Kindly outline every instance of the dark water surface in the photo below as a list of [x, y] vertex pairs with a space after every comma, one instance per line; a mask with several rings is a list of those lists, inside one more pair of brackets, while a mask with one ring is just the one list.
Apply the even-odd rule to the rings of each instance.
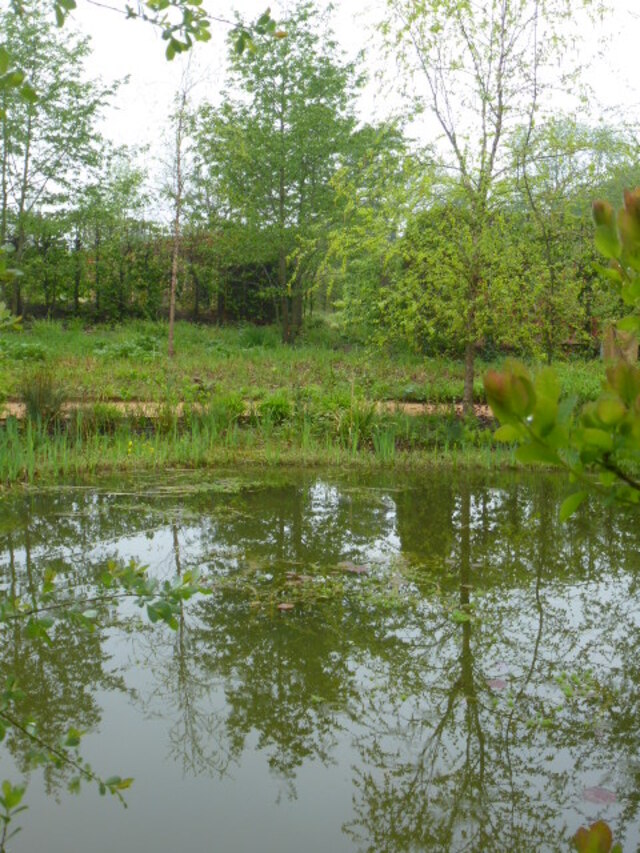
[[[54, 648], [36, 645], [17, 630], [4, 630], [0, 677], [16, 672], [45, 738], [54, 741], [72, 725], [86, 732], [81, 751], [98, 773], [135, 777], [125, 808], [86, 785], [78, 797], [68, 793], [69, 770], [50, 767], [27, 771], [28, 744], [12, 736], [1, 745], [0, 779], [28, 780], [23, 828], [8, 850], [59, 853], [122, 851], [321, 853], [348, 851], [567, 851], [578, 826], [604, 818], [628, 852], [640, 845], [640, 516], [594, 504], [563, 527], [556, 516], [568, 486], [562, 478], [444, 472], [414, 478], [395, 475], [366, 478], [293, 472], [266, 476], [199, 475], [16, 494], [0, 498], [0, 570], [4, 586], [27, 595], [52, 567], [60, 584], [90, 591], [109, 560], [143, 562], [160, 578], [198, 567], [213, 582], [214, 594], [187, 603], [176, 631], [149, 623], [132, 603], [100, 607], [99, 630], [92, 634], [65, 621], [54, 628]], [[281, 602], [295, 605], [288, 613], [276, 609]]]

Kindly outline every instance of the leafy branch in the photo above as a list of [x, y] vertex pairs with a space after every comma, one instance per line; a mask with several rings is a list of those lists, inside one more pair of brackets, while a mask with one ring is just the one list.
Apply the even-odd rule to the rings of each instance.
[[[148, 575], [148, 568], [133, 561], [123, 566], [111, 561], [97, 581], [104, 595], [71, 595], [67, 600], [61, 601], [55, 573], [50, 571], [45, 574], [41, 588], [26, 601], [17, 596], [10, 597], [6, 590], [0, 593], [0, 629], [21, 620], [25, 623], [24, 634], [31, 640], [53, 645], [52, 628], [62, 620], [70, 621], [91, 632], [95, 630], [98, 612], [92, 605], [133, 598], [146, 613], [150, 623], [163, 622], [173, 630], [177, 630], [179, 614], [184, 603], [197, 594], [208, 594], [212, 590], [202, 585], [197, 570], [188, 571], [173, 579], [162, 582]], [[27, 739], [34, 748], [30, 756], [32, 765], [52, 764], [57, 767], [67, 767], [76, 773], [70, 784], [70, 790], [78, 791], [81, 780], [95, 783], [103, 796], [108, 791], [126, 805], [121, 792], [132, 785], [132, 779], [114, 776], [104, 779], [93, 771], [89, 764], [83, 760], [78, 751], [83, 733], [73, 727], [55, 744], [49, 743], [40, 735], [35, 720], [17, 713], [17, 706], [26, 698], [14, 676], [9, 676], [0, 697], [0, 743], [4, 740], [9, 729]], [[26, 786], [16, 786], [5, 780], [2, 785], [0, 820], [2, 824], [0, 835], [0, 853], [5, 853], [7, 843], [18, 830], [10, 830], [11, 821], [27, 807], [21, 804]]]
[[[578, 410], [574, 399], [560, 400], [560, 383], [553, 369], [542, 371], [535, 379], [523, 365], [512, 362], [504, 372], [488, 372], [484, 381], [487, 397], [494, 413], [502, 425], [495, 434], [496, 440], [509, 443], [517, 442], [516, 458], [525, 463], [535, 462], [564, 467], [583, 488], [570, 495], [561, 507], [560, 514], [563, 520], [573, 514], [587, 497], [590, 489], [598, 490], [606, 499], [636, 505], [640, 502], [640, 368], [621, 360], [608, 368], [602, 392], [597, 399]], [[637, 334], [640, 329], [640, 189], [624, 193], [624, 207], [616, 214], [608, 202], [596, 201], [593, 206], [596, 248], [609, 260], [608, 266], [598, 268], [632, 312], [616, 325], [622, 332]]]

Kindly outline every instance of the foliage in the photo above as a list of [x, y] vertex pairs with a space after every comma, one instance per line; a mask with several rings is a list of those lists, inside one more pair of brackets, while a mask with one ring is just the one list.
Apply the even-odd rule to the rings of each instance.
[[[333, 197], [330, 181], [340, 157], [347, 150], [355, 121], [351, 99], [356, 83], [353, 66], [344, 62], [325, 21], [309, 2], [300, 2], [285, 21], [287, 39], [264, 39], [257, 42], [253, 51], [231, 54], [231, 82], [239, 92], [238, 96], [227, 95], [221, 109], [206, 104], [197, 115], [196, 135], [200, 162], [198, 181], [206, 186], [207, 206], [223, 212], [223, 216], [244, 223], [243, 236], [250, 257], [255, 256], [257, 243], [261, 263], [273, 263], [278, 271], [272, 294], [279, 306], [284, 340], [291, 343], [300, 331], [305, 297], [311, 290], [317, 262], [309, 251], [296, 258], [294, 252], [299, 241], [317, 241], [331, 216]], [[217, 227], [215, 219], [209, 226]]]
[[[0, 17], [5, 46], [16, 65], [24, 69], [38, 97], [25, 97], [23, 87], [3, 91], [3, 110], [0, 119], [0, 245], [10, 240], [15, 248], [14, 263], [20, 269], [33, 231], [41, 235], [48, 251], [54, 242], [60, 247], [60, 228], [47, 234], [38, 213], [44, 209], [61, 208], [68, 203], [76, 185], [78, 172], [90, 169], [97, 164], [99, 141], [94, 129], [104, 107], [117, 90], [117, 85], [106, 87], [83, 79], [84, 64], [89, 52], [88, 42], [69, 33], [62, 34], [56, 31], [36, 2], [28, 3], [19, 14], [12, 10], [4, 11]], [[21, 308], [21, 277], [14, 277], [11, 298], [11, 311], [17, 315]]]
[[[69, 622], [91, 633], [99, 629], [105, 605], [129, 599], [145, 610], [150, 623], [162, 622], [176, 630], [183, 603], [198, 594], [209, 594], [210, 590], [203, 586], [196, 571], [188, 571], [173, 579], [162, 582], [149, 576], [147, 568], [132, 561], [124, 566], [113, 561], [108, 563], [97, 584], [97, 589], [89, 599], [81, 588], [61, 586], [54, 570], [47, 570], [40, 589], [32, 588], [23, 596], [13, 588], [0, 591], [0, 635], [17, 629], [31, 643], [53, 645], [56, 640], [56, 633], [64, 622]], [[29, 702], [15, 678], [10, 675], [0, 695], [0, 742], [10, 734], [30, 744], [30, 766], [35, 767], [49, 764], [68, 767], [72, 772], [69, 789], [76, 792], [83, 781], [95, 784], [102, 796], [108, 792], [118, 797], [123, 804], [122, 792], [131, 786], [133, 779], [114, 776], [102, 779], [78, 753], [83, 733], [72, 726], [56, 743], [48, 742], [40, 732], [38, 723], [29, 713]], [[26, 789], [6, 780], [2, 783], [0, 849], [4, 853], [7, 841], [18, 831], [9, 826], [25, 807], [21, 804]]]
[[430, 174], [425, 174], [417, 158], [409, 153], [407, 142], [398, 123], [390, 122], [378, 126], [366, 124], [354, 132], [344, 163], [332, 179], [338, 213], [328, 234], [326, 252], [318, 276], [319, 280], [326, 280], [325, 291], [339, 310], [341, 326], [350, 337], [383, 345], [390, 340], [390, 327], [397, 328], [398, 316], [391, 318], [387, 302], [398, 288], [397, 275], [401, 262], [401, 244], [398, 238], [411, 215], [412, 208], [428, 190]]
[[[497, 440], [520, 443], [516, 454], [521, 461], [561, 465], [569, 470], [574, 480], [585, 486], [566, 500], [561, 512], [563, 518], [571, 515], [588, 496], [587, 487], [593, 487], [610, 499], [637, 504], [640, 500], [640, 368], [622, 361], [607, 369], [607, 378], [600, 397], [577, 411], [573, 400], [560, 401], [561, 387], [553, 370], [543, 371], [534, 379], [522, 365], [513, 364], [504, 373], [489, 372], [485, 378], [487, 396], [494, 412], [503, 425], [496, 434]], [[640, 329], [640, 190], [625, 191], [624, 206], [616, 216], [609, 202], [598, 201], [593, 204], [596, 247], [610, 262], [601, 271], [610, 281], [622, 301], [633, 312], [619, 323], [619, 327], [636, 334]]]
[[516, 205], [528, 214], [520, 217], [519, 227], [526, 245], [526, 276], [531, 307], [531, 319], [528, 324], [538, 338], [538, 349], [544, 352], [548, 365], [569, 342], [574, 346], [589, 345], [598, 322], [614, 313], [617, 307], [602, 291], [594, 267], [596, 255], [591, 236], [590, 200], [607, 191], [614, 177], [636, 164], [635, 144], [622, 133], [607, 126], [594, 128], [573, 118], [553, 116], [548, 120], [517, 132], [512, 143], [516, 174]]
[[24, 377], [21, 392], [21, 396], [26, 408], [27, 417], [31, 420], [40, 423], [46, 430], [56, 425], [62, 415], [62, 408], [66, 395], [63, 388], [58, 385], [51, 371], [45, 367], [39, 367], [29, 371]]
[[[417, 88], [411, 99], [416, 113], [428, 112], [436, 120], [443, 144], [436, 149], [440, 166], [459, 187], [458, 199], [464, 200], [465, 246], [456, 255], [454, 269], [461, 286], [448, 288], [448, 299], [455, 315], [463, 320], [454, 334], [464, 352], [466, 370], [464, 400], [466, 411], [471, 409], [476, 353], [485, 337], [495, 333], [496, 324], [503, 322], [505, 337], [512, 325], [511, 304], [502, 312], [486, 311], [487, 297], [495, 282], [486, 258], [499, 259], [501, 254], [485, 250], [495, 235], [496, 221], [510, 195], [509, 142], [512, 135], [528, 117], [531, 124], [541, 106], [544, 72], [566, 47], [567, 22], [573, 12], [563, 0], [540, 3], [533, 0], [492, 0], [478, 5], [461, 0], [387, 0], [389, 14], [382, 27], [389, 51], [399, 58], [405, 73], [405, 80]], [[496, 278], [496, 304], [504, 297], [504, 276]]]
[[[238, 52], [242, 52], [246, 48], [252, 49], [254, 37], [269, 35], [281, 39], [287, 34], [277, 29], [268, 9], [252, 24], [247, 24], [238, 19], [234, 22], [208, 13], [199, 0], [146, 0], [135, 5], [127, 2], [124, 12], [128, 19], [139, 19], [150, 23], [161, 31], [162, 40], [168, 43], [165, 51], [167, 59], [173, 60], [176, 55], [189, 50], [195, 42], [208, 42], [211, 37], [210, 26], [213, 21], [230, 27]], [[57, 26], [61, 28], [77, 5], [76, 0], [51, 0]], [[11, 0], [12, 11], [21, 16], [28, 13], [28, 3], [23, 0]]]

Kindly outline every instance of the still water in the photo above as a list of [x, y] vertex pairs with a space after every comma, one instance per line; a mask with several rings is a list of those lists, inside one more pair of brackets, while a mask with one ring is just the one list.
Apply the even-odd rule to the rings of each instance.
[[96, 604], [99, 628], [93, 633], [65, 620], [52, 629], [53, 647], [27, 639], [19, 628], [3, 629], [0, 676], [16, 673], [43, 738], [53, 743], [72, 726], [85, 732], [80, 752], [98, 774], [135, 777], [124, 807], [89, 784], [73, 796], [69, 768], [28, 768], [29, 744], [13, 734], [1, 745], [0, 778], [28, 782], [20, 833], [7, 847], [12, 853], [133, 851], [245, 853], [568, 850], [577, 827], [605, 819], [627, 852], [640, 846], [640, 527], [637, 513], [587, 505], [565, 526], [557, 522], [558, 506], [568, 490], [563, 478], [438, 472], [420, 477], [392, 475], [364, 478], [294, 472], [274, 475], [203, 474], [16, 493], [0, 498], [0, 568], [4, 589], [28, 597], [54, 569], [57, 587], [91, 597], [108, 561], [144, 563], [155, 577], [172, 578], [198, 566], [214, 594], [187, 602], [175, 630], [149, 622], [131, 600]]

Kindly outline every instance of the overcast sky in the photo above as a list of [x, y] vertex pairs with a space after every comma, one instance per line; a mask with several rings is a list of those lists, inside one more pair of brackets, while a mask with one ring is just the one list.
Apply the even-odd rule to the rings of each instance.
[[[100, 76], [106, 81], [129, 76], [130, 83], [121, 89], [115, 107], [109, 112], [106, 133], [117, 143], [135, 147], [150, 146], [152, 160], [160, 157], [166, 135], [166, 116], [181, 78], [183, 64], [180, 58], [170, 63], [164, 57], [164, 45], [157, 31], [148, 24], [124, 19], [121, 15], [80, 1], [72, 17], [78, 29], [91, 37], [94, 53], [88, 64], [90, 76]], [[640, 42], [640, 0], [608, 0], [613, 9], [597, 32], [585, 33], [585, 59], [591, 66], [589, 77], [598, 101], [610, 108], [621, 104], [629, 121], [636, 123], [640, 117], [637, 65], [638, 46]], [[385, 0], [337, 0], [333, 17], [335, 32], [350, 58], [375, 43], [375, 27], [382, 17]], [[224, 81], [227, 30], [223, 25], [213, 24], [213, 38], [209, 43], [196, 45], [191, 59], [193, 76], [200, 81], [196, 96], [216, 100]], [[235, 8], [247, 21], [255, 20], [269, 4], [269, 0], [204, 0], [211, 13], [231, 19]], [[365, 118], [382, 118], [389, 107], [398, 107], [389, 93], [379, 96], [376, 84], [372, 82], [364, 93], [360, 111]], [[609, 48], [605, 59], [592, 60], [599, 34], [609, 37]], [[283, 5], [275, 0], [270, 3], [273, 16], [277, 19]], [[380, 51], [369, 52], [369, 64], [374, 67]], [[317, 0], [320, 6], [326, 5], [326, 0]], [[119, 0], [106, 0], [116, 6]]]

